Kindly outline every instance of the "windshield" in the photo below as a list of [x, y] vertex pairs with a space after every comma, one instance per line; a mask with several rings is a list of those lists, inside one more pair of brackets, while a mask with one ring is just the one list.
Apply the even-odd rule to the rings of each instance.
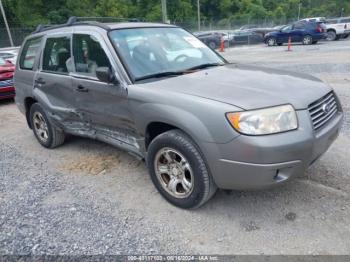
[[168, 72], [180, 72], [204, 65], [220, 65], [226, 62], [212, 50], [188, 32], [180, 28], [136, 28], [132, 29], [126, 29], [114, 30], [109, 34], [119, 54], [133, 76], [136, 80], [149, 76]]

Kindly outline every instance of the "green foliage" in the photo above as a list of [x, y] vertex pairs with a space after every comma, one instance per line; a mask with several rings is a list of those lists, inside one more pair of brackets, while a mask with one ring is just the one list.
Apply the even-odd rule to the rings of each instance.
[[[141, 18], [147, 21], [161, 21], [162, 17], [161, 10], [161, 0], [54, 0], [3, 0], [4, 5], [10, 23], [16, 23], [26, 27], [33, 27], [40, 23], [62, 23], [66, 21], [69, 16], [102, 16], [122, 18]], [[299, 3], [301, 3], [301, 17], [318, 16], [332, 17], [345, 16], [350, 16], [350, 0], [219, 0], [200, 0], [201, 6], [202, 21], [214, 21], [226, 24], [235, 19], [241, 19], [245, 21], [269, 20], [273, 19], [277, 23], [282, 23], [286, 21], [297, 19], [299, 8]], [[173, 22], [195, 22], [197, 18], [197, 0], [168, 0], [168, 17]]]

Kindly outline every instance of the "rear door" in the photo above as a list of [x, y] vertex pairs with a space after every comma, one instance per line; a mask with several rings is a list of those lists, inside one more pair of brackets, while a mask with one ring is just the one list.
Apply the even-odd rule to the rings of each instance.
[[72, 79], [69, 75], [72, 70], [71, 45], [71, 34], [57, 34], [53, 35], [49, 35], [46, 39], [41, 59], [41, 65], [39, 70], [34, 79], [34, 93], [36, 97], [46, 109], [53, 121], [56, 120], [56, 124], [63, 125], [68, 129], [76, 127], [81, 121], [81, 117], [77, 114], [76, 107], [76, 103], [72, 83]]
[[135, 127], [128, 104], [127, 95], [124, 88], [119, 83], [106, 83], [99, 80], [96, 75], [96, 69], [100, 67], [108, 67], [115, 75], [117, 79], [121, 79], [117, 73], [117, 65], [111, 58], [112, 56], [103, 38], [99, 33], [86, 31], [83, 29], [76, 29], [73, 38], [73, 50], [75, 71], [72, 75], [78, 107], [78, 111], [83, 115], [85, 120], [96, 133], [96, 137], [102, 140], [128, 147], [133, 147], [137, 146], [135, 138]]
[[292, 42], [301, 42], [303, 37], [305, 34], [305, 27], [306, 23], [299, 22], [294, 24], [292, 29], [291, 32], [291, 38]]
[[340, 20], [342, 21], [341, 22], [344, 29], [344, 34], [350, 34], [350, 18], [344, 18]]

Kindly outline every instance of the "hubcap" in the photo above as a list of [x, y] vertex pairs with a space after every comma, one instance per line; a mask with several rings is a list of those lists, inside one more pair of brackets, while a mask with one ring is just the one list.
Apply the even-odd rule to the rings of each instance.
[[309, 44], [311, 43], [311, 38], [310, 37], [306, 37], [305, 39], [304, 37], [304, 44], [308, 45]]
[[269, 39], [268, 42], [269, 45], [272, 46], [275, 44], [275, 40], [273, 39]]
[[192, 169], [189, 163], [185, 157], [181, 153], [174, 149], [168, 148], [163, 148], [157, 153], [155, 158], [154, 163], [155, 172], [160, 183], [165, 191], [171, 195], [177, 198], [186, 198], [192, 193], [194, 185], [194, 179]]
[[43, 116], [40, 112], [35, 112], [33, 116], [33, 120], [34, 128], [35, 132], [40, 140], [45, 143], [48, 139], [48, 127], [46, 122]]
[[334, 32], [330, 31], [331, 32], [328, 32], [327, 36], [327, 40], [332, 41], [336, 38], [336, 34]]

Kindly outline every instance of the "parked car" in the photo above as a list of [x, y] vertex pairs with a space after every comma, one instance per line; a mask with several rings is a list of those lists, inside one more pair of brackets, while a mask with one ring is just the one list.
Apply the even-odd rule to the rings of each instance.
[[[329, 85], [314, 77], [303, 74], [249, 65], [231, 64], [188, 32], [174, 25], [145, 23], [108, 23], [77, 22], [72, 18], [63, 26], [47, 27], [39, 26], [35, 32], [26, 38], [21, 49], [15, 73], [16, 103], [25, 116], [39, 143], [45, 148], [54, 148], [64, 143], [66, 133], [105, 141], [145, 160], [153, 183], [163, 197], [171, 203], [182, 208], [197, 208], [213, 196], [217, 188], [230, 189], [259, 189], [282, 184], [301, 174], [325, 152], [338, 135], [343, 116], [342, 108], [336, 94]], [[27, 60], [28, 52], [33, 59]], [[135, 46], [135, 38], [140, 40]]]
[[281, 45], [284, 43], [288, 43], [290, 37], [291, 42], [300, 42], [305, 45], [315, 44], [319, 41], [327, 38], [326, 28], [323, 23], [317, 22], [306, 22], [300, 21], [302, 22], [297, 22], [293, 24], [288, 25], [282, 28], [278, 31], [271, 32], [265, 35], [264, 41], [267, 45], [272, 46], [276, 45]]
[[226, 47], [227, 46], [241, 45], [248, 44], [252, 44], [263, 43], [264, 39], [261, 35], [261, 34], [253, 32], [248, 30], [244, 31], [238, 30], [240, 31], [228, 32], [228, 33], [226, 37], [224, 38]]
[[253, 32], [257, 34], [260, 34], [263, 38], [267, 33], [275, 31], [275, 29], [270, 27], [263, 27], [255, 25], [244, 25], [246, 26], [242, 26], [238, 31], [249, 31]]
[[212, 49], [216, 49], [220, 47], [222, 38], [226, 36], [226, 34], [222, 32], [198, 32], [193, 34], [195, 35], [195, 36]]
[[7, 61], [0, 57], [0, 100], [12, 98], [15, 96], [15, 92], [13, 84], [13, 76], [15, 69], [14, 65], [9, 61]]
[[328, 33], [327, 40], [331, 41], [338, 40], [342, 38], [348, 38], [350, 34], [350, 17], [343, 17], [341, 18], [329, 19], [326, 21], [326, 25], [327, 33]]
[[1, 48], [0, 51], [0, 58], [4, 58], [2, 59], [9, 61], [13, 64], [15, 65], [16, 63], [17, 58], [19, 49], [18, 47], [14, 48]]
[[299, 21], [304, 22], [320, 22], [324, 23], [326, 22], [326, 18], [324, 17], [314, 17], [310, 18], [305, 18]]

